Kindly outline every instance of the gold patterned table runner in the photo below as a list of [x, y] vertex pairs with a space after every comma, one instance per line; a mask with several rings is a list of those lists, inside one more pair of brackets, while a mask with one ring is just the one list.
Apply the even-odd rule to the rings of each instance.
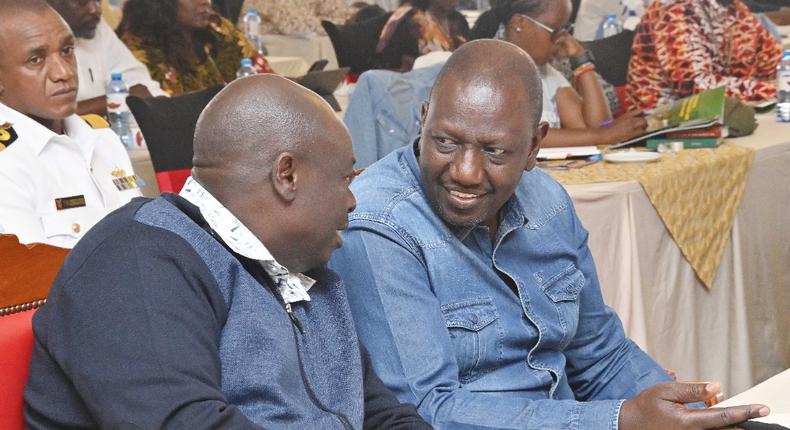
[[754, 154], [753, 150], [729, 143], [723, 143], [719, 148], [686, 150], [675, 154], [666, 154], [659, 160], [653, 163], [617, 164], [602, 162], [580, 168], [563, 171], [547, 171], [563, 185], [636, 180], [640, 183], [673, 238], [699, 278], [707, 288], [711, 287], [725, 247], [730, 237], [732, 224], [741, 199]]

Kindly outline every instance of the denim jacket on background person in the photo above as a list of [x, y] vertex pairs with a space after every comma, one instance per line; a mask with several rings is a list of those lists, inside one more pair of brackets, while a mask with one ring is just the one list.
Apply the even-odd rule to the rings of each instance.
[[382, 158], [395, 149], [409, 144], [420, 128], [420, 114], [423, 101], [428, 100], [432, 86], [443, 64], [439, 64], [405, 73], [382, 70], [370, 70], [361, 75], [351, 96], [344, 120], [351, 136], [356, 160], [355, 168], [364, 168]]
[[[357, 200], [356, 210], [351, 213], [342, 248], [334, 253], [331, 265], [344, 279], [357, 331], [371, 355], [376, 372], [402, 401], [416, 404], [421, 415], [439, 429], [617, 429], [621, 403], [653, 385], [669, 379], [663, 369], [626, 337], [617, 314], [604, 304], [584, 230], [563, 187], [537, 168], [524, 174], [515, 194], [500, 213], [501, 223], [493, 247], [485, 225], [467, 229], [449, 228], [431, 207], [422, 190], [417, 159], [411, 145], [395, 151], [366, 170], [351, 186]], [[512, 280], [517, 296], [505, 280]]]

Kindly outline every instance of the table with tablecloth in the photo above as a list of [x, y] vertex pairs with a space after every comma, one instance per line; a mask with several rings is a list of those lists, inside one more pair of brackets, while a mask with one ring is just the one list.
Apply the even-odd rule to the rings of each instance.
[[309, 65], [319, 60], [328, 59], [326, 70], [337, 69], [338, 65], [333, 46], [328, 36], [321, 36], [312, 34], [308, 35], [287, 35], [265, 34], [261, 36], [262, 45], [267, 49], [267, 55], [286, 57], [300, 57]]
[[744, 189], [732, 225], [730, 238], [724, 246], [718, 266], [707, 289], [681, 251], [640, 183], [635, 180], [627, 181], [566, 185], [581, 220], [590, 233], [589, 243], [596, 263], [605, 299], [620, 315], [627, 333], [663, 366], [676, 370], [682, 379], [722, 381], [724, 390], [729, 393], [742, 391], [790, 366], [790, 256], [790, 124], [776, 123], [772, 114], [757, 115], [760, 126], [752, 136], [727, 140], [732, 144], [753, 150], [751, 165], [746, 177]]

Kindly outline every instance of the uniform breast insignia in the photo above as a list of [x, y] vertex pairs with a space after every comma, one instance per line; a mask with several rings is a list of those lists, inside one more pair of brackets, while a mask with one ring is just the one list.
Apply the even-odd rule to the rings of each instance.
[[58, 211], [68, 209], [81, 207], [85, 207], [86, 203], [84, 195], [73, 196], [60, 198], [56, 198], [55, 201], [56, 208]]
[[102, 117], [98, 115], [92, 114], [88, 114], [80, 116], [91, 128], [95, 129], [110, 128], [110, 124]]
[[119, 191], [134, 189], [143, 187], [145, 185], [145, 181], [141, 178], [136, 175], [127, 175], [124, 169], [120, 168], [116, 168], [112, 170], [111, 174], [114, 178], [113, 183]]
[[0, 127], [0, 151], [2, 151], [8, 147], [16, 140], [17, 140], [18, 136], [11, 123], [9, 122], [4, 122]]

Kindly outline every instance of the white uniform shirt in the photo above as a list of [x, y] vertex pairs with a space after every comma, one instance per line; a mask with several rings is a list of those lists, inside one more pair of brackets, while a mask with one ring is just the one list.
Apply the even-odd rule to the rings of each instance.
[[105, 95], [107, 83], [111, 80], [111, 73], [118, 72], [123, 74], [123, 79], [129, 87], [139, 84], [146, 86], [153, 96], [166, 96], [159, 83], [151, 79], [149, 72], [145, 65], [136, 59], [129, 49], [116, 35], [106, 22], [102, 19], [97, 28], [95, 36], [91, 39], [76, 38], [75, 53], [78, 65], [79, 90], [77, 100], [81, 101]]
[[[0, 103], [0, 124], [10, 123], [18, 138], [0, 153], [0, 233], [15, 234], [23, 244], [38, 242], [70, 248], [95, 224], [108, 213], [141, 194], [139, 188], [129, 186], [128, 182], [134, 179], [131, 161], [119, 139], [110, 129], [93, 129], [76, 114], [64, 120], [65, 135], [58, 135], [32, 119]], [[84, 206], [58, 209], [57, 204], [67, 202], [64, 198], [84, 196]], [[119, 184], [126, 178], [127, 184]]]

